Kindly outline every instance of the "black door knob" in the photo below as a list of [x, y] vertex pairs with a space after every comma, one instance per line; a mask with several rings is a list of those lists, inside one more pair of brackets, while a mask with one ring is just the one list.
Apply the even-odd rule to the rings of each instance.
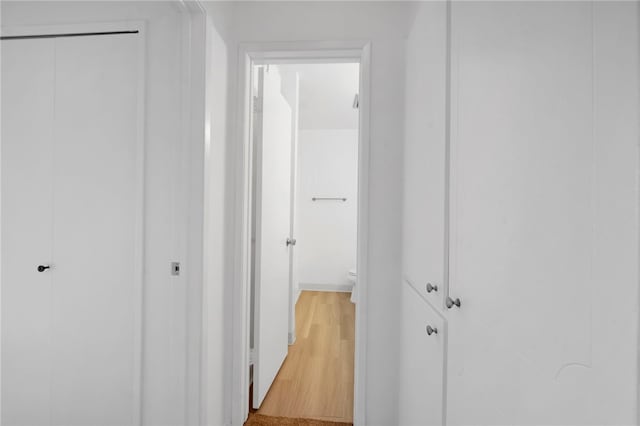
[[43, 272], [48, 269], [50, 269], [50, 266], [48, 265], [39, 265], [37, 268], [38, 272]]
[[438, 291], [438, 287], [436, 284], [435, 286], [430, 283], [427, 283], [426, 287], [426, 291], [429, 293], [431, 293], [433, 291], [437, 292]]
[[426, 331], [429, 336], [433, 334], [437, 334], [438, 332], [437, 328], [433, 327], [432, 327], [429, 325], [426, 326]]

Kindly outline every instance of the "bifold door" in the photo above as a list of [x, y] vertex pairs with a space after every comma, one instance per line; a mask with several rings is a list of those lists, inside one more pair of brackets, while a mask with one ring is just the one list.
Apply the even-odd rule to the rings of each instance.
[[2, 425], [130, 425], [139, 423], [141, 331], [142, 187], [141, 109], [139, 33], [114, 35], [2, 40], [2, 49], [2, 401]]

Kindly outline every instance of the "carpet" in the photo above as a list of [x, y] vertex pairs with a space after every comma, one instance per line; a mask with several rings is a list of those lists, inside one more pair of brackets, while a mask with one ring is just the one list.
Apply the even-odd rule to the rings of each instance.
[[252, 412], [244, 426], [273, 426], [277, 425], [288, 426], [352, 426], [352, 423], [335, 422], [311, 419], [280, 417], [267, 416], [253, 413]]

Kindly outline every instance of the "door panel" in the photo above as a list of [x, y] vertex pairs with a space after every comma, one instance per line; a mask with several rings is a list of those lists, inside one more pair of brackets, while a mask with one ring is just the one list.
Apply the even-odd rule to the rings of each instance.
[[136, 305], [139, 282], [135, 274], [138, 203], [138, 85], [138, 35], [109, 35], [111, 36], [61, 38], [56, 41], [56, 109], [53, 183], [56, 189], [54, 200], [54, 255], [52, 337], [56, 344], [52, 356], [52, 399], [52, 423], [69, 425], [110, 424], [126, 425], [133, 423], [135, 356], [140, 349], [134, 339], [140, 324], [136, 319], [141, 307]]
[[[402, 289], [400, 369], [399, 420], [399, 424], [403, 426], [434, 425], [443, 425], [444, 355], [446, 326], [441, 316], [429, 305], [422, 298], [415, 289], [405, 282], [401, 284]], [[427, 325], [434, 329], [429, 336], [427, 330]]]
[[287, 355], [288, 348], [289, 290], [289, 249], [286, 242], [290, 234], [291, 170], [291, 108], [280, 92], [281, 82], [277, 67], [271, 66], [268, 71], [261, 69], [258, 76], [262, 93], [259, 97], [262, 103], [262, 134], [257, 147], [256, 224], [255, 294], [254, 329], [254, 347], [257, 357], [254, 367], [254, 391], [253, 406], [258, 409]]
[[584, 392], [566, 392], [566, 386], [578, 389], [592, 366], [591, 335], [593, 238], [594, 141], [593, 136], [591, 4], [530, 2], [452, 3], [453, 58], [452, 73], [451, 254], [450, 297], [462, 299], [462, 307], [449, 310], [448, 423], [452, 425], [483, 424], [575, 424], [588, 420], [589, 394]]
[[[445, 239], [445, 207], [446, 85], [446, 1], [421, 2], [411, 36], [407, 41], [407, 57], [406, 126], [404, 162], [404, 178], [405, 192], [403, 214], [403, 271], [405, 278], [412, 282], [422, 295], [436, 306], [442, 307], [445, 291], [444, 257]], [[427, 284], [431, 285], [431, 291], [427, 292]]]
[[51, 291], [52, 270], [37, 272], [36, 266], [52, 264], [52, 172], [54, 101], [54, 41], [50, 39], [35, 40], [2, 40], [2, 148], [1, 152], [2, 182], [2, 349], [2, 425], [39, 425], [48, 423], [50, 402], [49, 378]]

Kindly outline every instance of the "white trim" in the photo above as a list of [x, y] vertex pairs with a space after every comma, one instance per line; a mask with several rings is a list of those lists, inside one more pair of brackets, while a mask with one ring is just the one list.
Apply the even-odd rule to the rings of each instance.
[[367, 293], [369, 254], [368, 246], [369, 228], [369, 182], [370, 160], [370, 122], [371, 100], [371, 46], [368, 42], [362, 49], [360, 62], [359, 119], [358, 186], [358, 219], [357, 242], [357, 260], [356, 269], [358, 273], [355, 283], [358, 287], [355, 324], [354, 397], [354, 426], [366, 425], [366, 368], [367, 304], [368, 300]]
[[8, 26], [1, 29], [1, 36], [18, 36], [25, 35], [78, 33], [89, 32], [138, 31], [138, 34], [131, 34], [137, 37], [138, 62], [137, 91], [137, 115], [136, 177], [135, 188], [137, 208], [135, 217], [134, 264], [134, 305], [139, 309], [134, 310], [133, 361], [133, 393], [132, 414], [133, 424], [142, 425], [142, 390], [144, 325], [143, 321], [144, 311], [144, 297], [145, 209], [145, 160], [146, 146], [145, 139], [146, 117], [145, 113], [146, 101], [146, 28], [144, 21], [136, 20], [134, 21], [113, 21], [98, 23], [81, 23], [46, 25], [32, 25]]
[[332, 292], [352, 292], [353, 288], [353, 284], [330, 284], [308, 283], [299, 283], [299, 287], [300, 291], [309, 291]]
[[251, 68], [252, 64], [302, 62], [331, 63], [352, 61], [360, 63], [360, 95], [358, 195], [358, 248], [357, 261], [359, 302], [356, 310], [355, 333], [354, 386], [354, 425], [365, 424], [366, 379], [366, 327], [369, 215], [369, 211], [370, 101], [370, 41], [340, 41], [336, 42], [301, 42], [240, 44], [238, 60], [237, 142], [233, 145], [236, 150], [235, 177], [235, 193], [240, 195], [236, 198], [233, 217], [239, 218], [235, 225], [235, 234], [233, 302], [233, 330], [231, 366], [232, 370], [231, 397], [231, 425], [242, 425], [247, 418], [249, 403], [249, 320], [250, 235], [252, 145], [250, 135], [250, 110]]
[[134, 354], [134, 421], [142, 426], [142, 394], [144, 339], [144, 283], [145, 235], [144, 231], [145, 227], [145, 169], [146, 143], [145, 139], [146, 117], [146, 31], [145, 22], [138, 22], [138, 104], [137, 109], [138, 117], [138, 126], [137, 133], [138, 141], [137, 152], [138, 172], [136, 186], [138, 209], [136, 216], [135, 264], [137, 281], [134, 306], [139, 306], [139, 310], [134, 313], [134, 320], [137, 325], [134, 340], [135, 344], [138, 349]]
[[[452, 48], [456, 46], [452, 30], [453, 19], [452, 0], [446, 0], [446, 67], [445, 72], [446, 76], [445, 89], [445, 155], [444, 184], [444, 220], [443, 247], [444, 251], [443, 262], [443, 283], [445, 292], [440, 301], [440, 309], [434, 310], [440, 314], [446, 307], [446, 300], [451, 292], [451, 269], [454, 244], [451, 243], [451, 237], [456, 231], [452, 226], [452, 215], [455, 211], [455, 199], [452, 199], [455, 180], [453, 180], [455, 152], [452, 154], [452, 146], [457, 136], [457, 129], [453, 129], [453, 120], [456, 113], [452, 110], [453, 100], [452, 96], [457, 96], [457, 55], [454, 59]], [[447, 425], [448, 395], [449, 326], [448, 320], [443, 316], [444, 333], [443, 338], [443, 370], [444, 374], [442, 392], [442, 419], [443, 425]], [[453, 87], [454, 77], [451, 72], [456, 69], [455, 88]]]
[[210, 272], [204, 257], [206, 246], [204, 238], [207, 227], [208, 209], [207, 199], [208, 169], [205, 164], [206, 152], [210, 136], [207, 127], [211, 112], [207, 97], [209, 86], [207, 74], [211, 49], [207, 28], [206, 11], [198, 0], [172, 0], [182, 14], [181, 45], [181, 120], [182, 141], [176, 151], [179, 173], [184, 178], [175, 183], [178, 196], [177, 207], [185, 212], [184, 222], [176, 225], [183, 230], [177, 238], [174, 250], [175, 256], [184, 256], [185, 264], [181, 279], [186, 289], [175, 286], [176, 297], [184, 293], [186, 297], [186, 328], [184, 336], [186, 340], [185, 376], [184, 425], [207, 424], [207, 339], [208, 334], [207, 313], [207, 277]]

